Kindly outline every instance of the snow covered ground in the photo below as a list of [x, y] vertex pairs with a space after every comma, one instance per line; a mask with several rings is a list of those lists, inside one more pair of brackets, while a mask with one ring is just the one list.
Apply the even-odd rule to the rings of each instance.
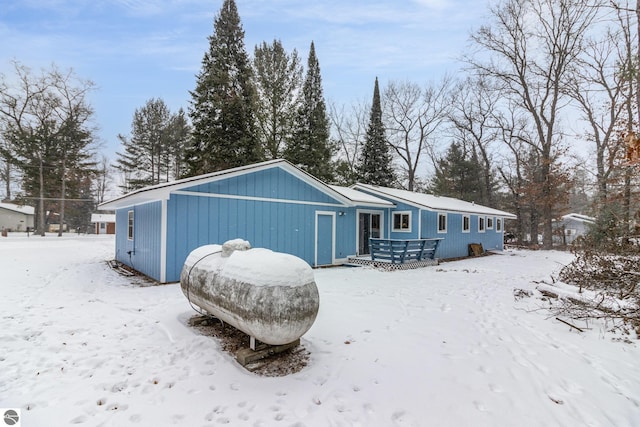
[[20, 408], [22, 427], [80, 424], [90, 426], [216, 426], [221, 424], [261, 426], [640, 426], [640, 351], [636, 340], [631, 344], [613, 341], [614, 336], [598, 325], [581, 334], [535, 308], [545, 305], [537, 296], [514, 301], [513, 288], [534, 290], [536, 281], [546, 280], [572, 257], [569, 253], [508, 251], [501, 255], [444, 263], [437, 267], [400, 272], [382, 272], [366, 268], [334, 268], [314, 271], [320, 294], [320, 311], [315, 324], [301, 341], [311, 354], [309, 365], [297, 374], [278, 378], [259, 377], [242, 369], [230, 355], [220, 351], [216, 339], [197, 334], [185, 324], [194, 313], [177, 285], [139, 287], [109, 269], [104, 261], [113, 258], [113, 236], [47, 237], [12, 235], [0, 239], [0, 408]]

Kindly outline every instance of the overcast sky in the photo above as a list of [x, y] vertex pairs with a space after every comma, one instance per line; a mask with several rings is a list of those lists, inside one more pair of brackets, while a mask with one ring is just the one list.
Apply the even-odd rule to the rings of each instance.
[[[161, 97], [174, 112], [182, 106], [186, 111], [203, 56], [208, 47], [207, 37], [213, 33], [213, 20], [223, 0], [0, 0], [0, 73], [11, 74], [11, 60], [15, 59], [34, 69], [56, 64], [63, 69], [73, 68], [78, 76], [95, 81], [97, 88], [91, 99], [105, 152], [111, 159], [119, 148], [118, 133], [129, 134], [134, 110], [143, 106], [148, 99]], [[255, 44], [279, 38], [287, 50], [297, 49], [305, 67], [310, 41], [314, 41], [322, 75], [325, 98], [329, 102], [349, 104], [371, 98], [374, 80], [377, 75], [383, 88], [389, 80], [409, 80], [421, 83], [439, 80], [446, 73], [455, 74], [460, 67], [457, 60], [467, 45], [470, 31], [482, 24], [486, 14], [487, 0], [236, 0], [244, 31], [247, 52], [252, 56]]]

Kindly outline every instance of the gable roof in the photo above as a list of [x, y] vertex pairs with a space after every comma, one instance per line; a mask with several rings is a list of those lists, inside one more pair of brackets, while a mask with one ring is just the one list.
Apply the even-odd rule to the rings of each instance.
[[31, 206], [23, 205], [18, 205], [11, 203], [0, 203], [0, 209], [4, 209], [20, 213], [26, 215], [34, 215], [35, 213], [35, 208]]
[[391, 202], [377, 197], [370, 194], [359, 191], [349, 187], [338, 186], [334, 185], [329, 185], [331, 188], [340, 193], [354, 203], [360, 206], [383, 207], [394, 207], [395, 205]]
[[115, 223], [116, 219], [116, 215], [114, 214], [102, 214], [92, 213], [90, 222], [93, 223], [98, 223], [102, 222]]
[[[160, 200], [168, 200], [172, 192], [178, 191], [192, 186], [226, 179], [250, 173], [273, 168], [280, 168], [290, 173], [320, 191], [337, 200], [345, 206], [352, 206], [359, 205], [358, 201], [352, 198], [353, 194], [345, 192], [326, 184], [284, 159], [277, 159], [263, 162], [192, 177], [142, 188], [103, 203], [98, 206], [98, 210], [112, 210]], [[368, 206], [388, 207], [389, 203], [381, 199], [367, 198]]]
[[511, 219], [517, 219], [516, 215], [500, 210], [453, 198], [438, 196], [422, 193], [418, 193], [406, 190], [395, 189], [359, 183], [352, 186], [353, 189], [366, 191], [378, 196], [405, 203], [418, 208], [436, 211], [443, 211], [465, 213], [484, 215], [493, 215]]
[[580, 214], [574, 213], [568, 213], [570, 214], [563, 215], [560, 219], [567, 220], [575, 220], [581, 222], [592, 224], [595, 224], [596, 219], [595, 218]]

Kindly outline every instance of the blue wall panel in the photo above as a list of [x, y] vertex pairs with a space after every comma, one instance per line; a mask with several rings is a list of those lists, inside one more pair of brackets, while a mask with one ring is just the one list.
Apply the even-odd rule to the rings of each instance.
[[326, 194], [303, 181], [281, 168], [271, 168], [209, 183], [202, 184], [183, 189], [185, 191], [244, 196], [245, 197], [255, 197], [323, 203], [338, 204], [339, 202]]
[[129, 241], [127, 237], [128, 231], [128, 209], [120, 209], [116, 211], [116, 250], [115, 259], [130, 266], [129, 256], [127, 254], [128, 251], [132, 250], [133, 246], [133, 242]]
[[[160, 276], [161, 202], [154, 202], [135, 206], [131, 208], [120, 209], [116, 211], [116, 260], [121, 262], [150, 277], [159, 280]], [[128, 214], [129, 210], [134, 210], [134, 240], [128, 240]]]
[[[493, 229], [485, 229], [483, 233], [478, 232], [478, 215], [470, 214], [470, 230], [467, 234], [462, 232], [462, 213], [447, 213], [447, 233], [438, 233], [438, 212], [425, 209], [420, 209], [388, 197], [363, 190], [362, 191], [390, 201], [396, 204], [396, 208], [390, 212], [388, 225], [391, 239], [438, 238], [444, 238], [439, 244], [436, 257], [445, 259], [468, 256], [468, 243], [482, 243], [485, 250], [503, 250], [503, 231], [495, 231], [496, 217], [493, 217]], [[393, 212], [410, 211], [412, 215], [411, 232], [396, 232], [392, 231], [393, 221]], [[421, 227], [419, 232], [418, 218], [421, 219]]]
[[[388, 216], [389, 220], [388, 227], [390, 231], [390, 239], [415, 239], [419, 238], [419, 223], [420, 219], [419, 214], [420, 210], [413, 206], [395, 201], [396, 208], [392, 210], [390, 215]], [[410, 231], [393, 231], [393, 212], [411, 212], [411, 226]]]
[[[469, 232], [462, 232], [462, 222], [463, 214], [447, 212], [447, 233], [438, 233], [437, 229], [438, 225], [438, 212], [424, 210], [422, 213], [422, 238], [444, 238], [439, 245], [436, 256], [443, 259], [450, 258], [464, 257], [468, 255], [468, 245], [471, 243], [481, 243], [485, 250], [503, 250], [503, 236], [502, 231], [496, 233], [495, 226], [495, 217], [492, 216], [494, 225], [492, 229], [487, 229], [483, 232], [479, 232], [478, 227], [478, 215], [470, 214], [470, 228]], [[485, 219], [485, 226], [487, 216], [483, 216]]]
[[[193, 249], [206, 244], [221, 244], [228, 240], [238, 238], [248, 240], [253, 247], [264, 247], [275, 251], [293, 254], [313, 265], [315, 258], [315, 211], [328, 211], [336, 213], [336, 258], [344, 258], [355, 253], [355, 208], [333, 208], [325, 206], [264, 201], [232, 199], [178, 194], [172, 195], [168, 203], [167, 232], [167, 281], [177, 281], [186, 258]], [[340, 216], [337, 211], [346, 213]]]

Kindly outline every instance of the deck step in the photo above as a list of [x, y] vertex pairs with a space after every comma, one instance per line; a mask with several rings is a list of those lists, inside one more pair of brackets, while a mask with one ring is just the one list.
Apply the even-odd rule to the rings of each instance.
[[340, 266], [347, 267], [352, 267], [357, 268], [365, 266], [362, 264], [350, 263], [348, 262], [343, 264]]

